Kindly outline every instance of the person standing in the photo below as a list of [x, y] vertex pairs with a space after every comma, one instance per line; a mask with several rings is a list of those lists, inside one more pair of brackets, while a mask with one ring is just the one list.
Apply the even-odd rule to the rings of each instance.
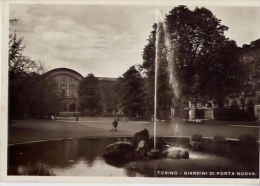
[[117, 132], [117, 128], [118, 124], [117, 120], [115, 119], [112, 124], [113, 128], [114, 131]]
[[78, 122], [78, 114], [76, 114], [76, 122]]

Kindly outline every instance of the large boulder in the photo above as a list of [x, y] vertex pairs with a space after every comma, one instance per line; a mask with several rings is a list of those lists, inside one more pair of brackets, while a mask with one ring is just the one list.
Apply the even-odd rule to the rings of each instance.
[[189, 152], [187, 150], [180, 148], [176, 147], [172, 147], [170, 148], [169, 148], [162, 153], [165, 158], [176, 159], [188, 159], [189, 157]]
[[141, 140], [138, 144], [138, 145], [135, 151], [135, 158], [140, 158], [145, 157], [147, 156], [147, 152], [149, 151], [148, 143], [144, 140]]
[[105, 149], [105, 153], [103, 155], [104, 158], [113, 159], [113, 158], [120, 159], [128, 159], [133, 153], [135, 149], [133, 145], [129, 142], [115, 142], [115, 143], [108, 145]]
[[[161, 138], [156, 138], [156, 149], [161, 149], [165, 147], [170, 146]], [[148, 145], [149, 145], [149, 149], [154, 149], [154, 137], [150, 137], [152, 138], [149, 138]]]
[[149, 133], [147, 129], [142, 129], [142, 130], [136, 133], [135, 134], [132, 140], [131, 141], [132, 144], [136, 147], [138, 146], [139, 142], [143, 140], [147, 142], [148, 144], [149, 137]]

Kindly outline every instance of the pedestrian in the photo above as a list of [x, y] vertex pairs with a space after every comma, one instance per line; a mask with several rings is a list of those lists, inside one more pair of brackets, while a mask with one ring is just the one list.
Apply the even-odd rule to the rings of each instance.
[[76, 122], [78, 122], [78, 114], [76, 114]]
[[118, 124], [117, 120], [115, 119], [112, 124], [113, 128], [112, 127], [112, 131], [115, 130], [113, 131], [117, 132], [117, 128]]

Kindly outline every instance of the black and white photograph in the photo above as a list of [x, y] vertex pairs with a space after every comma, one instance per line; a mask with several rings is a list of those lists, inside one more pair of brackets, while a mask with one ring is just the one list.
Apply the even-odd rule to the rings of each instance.
[[121, 183], [135, 182], [144, 183], [175, 183], [182, 182], [201, 183], [210, 179], [218, 182], [255, 184], [259, 182], [260, 76], [260, 10], [259, 1], [233, 1], [229, 3], [220, 3], [220, 1], [185, 1], [181, 2], [177, 1], [98, 1], [22, 1], [3, 0], [2, 26], [1, 91], [1, 174], [6, 181], [58, 181], [88, 179], [98, 183], [101, 179]]

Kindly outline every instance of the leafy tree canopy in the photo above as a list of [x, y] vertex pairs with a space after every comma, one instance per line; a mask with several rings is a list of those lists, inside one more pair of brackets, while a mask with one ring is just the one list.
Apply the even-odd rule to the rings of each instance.
[[[23, 38], [17, 38], [16, 32], [9, 34], [9, 56], [8, 60], [9, 68], [9, 107], [8, 105], [9, 113], [9, 123], [13, 119], [22, 118], [27, 115], [28, 116], [42, 116], [56, 112], [58, 107], [60, 106], [60, 100], [55, 90], [56, 85], [54, 82], [50, 82], [46, 81], [42, 75], [46, 70], [45, 64], [40, 61], [36, 62], [29, 57], [24, 55], [23, 53], [25, 46], [23, 43]], [[16, 19], [10, 20], [11, 24], [19, 20]]]
[[[167, 91], [166, 84], [170, 82], [172, 92], [173, 104], [179, 106], [182, 99], [194, 97], [205, 96], [210, 98], [217, 97], [223, 97], [235, 91], [239, 91], [243, 80], [243, 67], [239, 60], [239, 49], [234, 41], [225, 37], [224, 33], [229, 28], [221, 24], [221, 20], [216, 18], [211, 11], [203, 7], [190, 10], [185, 6], [179, 6], [172, 9], [166, 17], [163, 23], [153, 25], [153, 30], [149, 36], [148, 43], [145, 47], [142, 55], [143, 59], [142, 69], [145, 75], [149, 80], [150, 87], [153, 87], [156, 52], [157, 47], [157, 55], [159, 66], [163, 66], [159, 72], [161, 74], [168, 74], [161, 83], [159, 79], [159, 86], [164, 86]], [[156, 38], [159, 44], [156, 46]]]
[[99, 105], [99, 101], [98, 84], [98, 78], [97, 78], [91, 73], [81, 80], [78, 91], [79, 95], [81, 109], [86, 111], [88, 115], [90, 115], [97, 114]]
[[135, 66], [131, 66], [123, 75], [123, 76], [120, 80], [122, 88], [121, 89], [121, 94], [122, 106], [124, 107], [124, 111], [128, 113], [128, 116], [136, 116], [141, 117], [144, 115], [145, 105], [144, 103], [146, 99], [146, 97], [144, 89], [144, 82], [142, 77], [140, 73]]

